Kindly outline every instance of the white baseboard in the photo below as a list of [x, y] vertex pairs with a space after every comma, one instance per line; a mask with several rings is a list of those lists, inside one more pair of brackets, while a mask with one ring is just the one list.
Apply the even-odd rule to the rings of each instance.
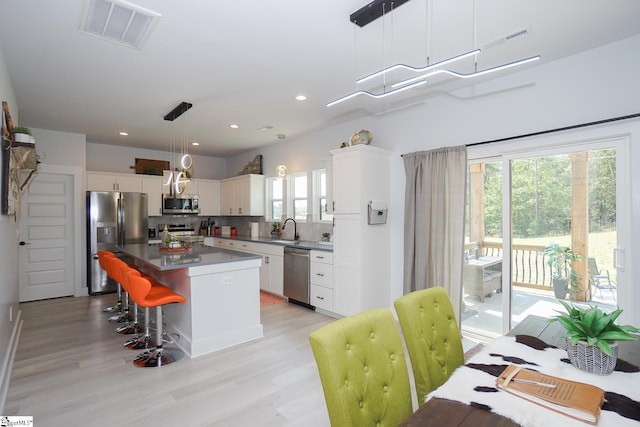
[[4, 413], [4, 408], [8, 391], [11, 375], [12, 367], [19, 340], [23, 322], [21, 318], [21, 310], [19, 310], [14, 323], [14, 327], [7, 351], [7, 357], [4, 364], [0, 368], [0, 415]]

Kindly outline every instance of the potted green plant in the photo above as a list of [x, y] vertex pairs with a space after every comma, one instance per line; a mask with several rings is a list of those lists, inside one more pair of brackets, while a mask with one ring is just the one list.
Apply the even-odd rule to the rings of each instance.
[[579, 290], [577, 281], [580, 276], [573, 270], [571, 265], [573, 261], [583, 261], [582, 255], [571, 250], [571, 248], [555, 243], [544, 248], [543, 254], [546, 259], [547, 264], [551, 267], [552, 273], [552, 283], [555, 297], [559, 299], [565, 299], [568, 290], [575, 294]]
[[13, 133], [13, 137], [15, 142], [32, 142], [32, 134], [31, 130], [27, 127], [23, 126], [14, 126], [11, 131]]
[[560, 300], [566, 312], [559, 311], [560, 315], [549, 319], [549, 322], [560, 322], [566, 331], [565, 336], [568, 356], [573, 366], [589, 372], [603, 375], [610, 374], [616, 365], [618, 348], [617, 341], [628, 341], [638, 339], [631, 333], [639, 333], [640, 329], [630, 325], [617, 325], [615, 321], [623, 311], [619, 308], [611, 313], [605, 313], [598, 306], [577, 307]]
[[330, 233], [328, 232], [323, 232], [322, 235], [322, 241], [328, 242], [329, 240], [330, 242]]
[[280, 223], [278, 222], [272, 222], [271, 224], [272, 228], [271, 233], [272, 238], [279, 238], [280, 234]]

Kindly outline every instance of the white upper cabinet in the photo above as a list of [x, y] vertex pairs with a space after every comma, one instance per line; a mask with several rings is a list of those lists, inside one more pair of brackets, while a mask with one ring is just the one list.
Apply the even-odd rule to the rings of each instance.
[[333, 214], [366, 214], [369, 201], [383, 201], [388, 203], [389, 195], [388, 189], [389, 185], [388, 179], [389, 161], [389, 151], [367, 145], [357, 145], [331, 151], [333, 159], [333, 180], [332, 184], [334, 207]]
[[112, 174], [101, 172], [87, 172], [87, 191], [112, 191], [135, 192], [142, 192], [142, 180], [139, 175], [129, 174], [128, 175]]
[[148, 207], [148, 216], [162, 216], [162, 176], [145, 175], [141, 177], [142, 183], [142, 192], [147, 193]]
[[219, 180], [198, 179], [198, 191], [200, 211], [200, 216], [216, 216], [220, 215], [221, 184]]
[[221, 181], [220, 215], [229, 216], [260, 216], [264, 215], [265, 193], [265, 183], [263, 175], [249, 174], [226, 179]]

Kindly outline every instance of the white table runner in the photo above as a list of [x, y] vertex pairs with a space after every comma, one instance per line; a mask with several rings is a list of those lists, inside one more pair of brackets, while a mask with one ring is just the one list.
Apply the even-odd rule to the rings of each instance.
[[[492, 412], [508, 417], [524, 427], [574, 426], [583, 427], [588, 424], [545, 408], [504, 391], [493, 391], [496, 377], [481, 370], [468, 367], [473, 364], [494, 365], [505, 365], [514, 364], [562, 378], [592, 384], [601, 388], [607, 392], [615, 392], [636, 401], [624, 407], [636, 406], [640, 411], [640, 373], [626, 373], [614, 371], [611, 375], [602, 376], [584, 372], [560, 360], [568, 358], [565, 350], [554, 348], [538, 350], [516, 342], [515, 337], [500, 337], [491, 342], [469, 360], [466, 365], [457, 369], [445, 384], [428, 395], [427, 399], [434, 397], [443, 398], [469, 404], [487, 405]], [[622, 416], [615, 412], [602, 409], [597, 426], [613, 426], [617, 427], [630, 426], [638, 427], [639, 422]], [[502, 356], [519, 358], [538, 365], [516, 363], [511, 359], [505, 360]]]

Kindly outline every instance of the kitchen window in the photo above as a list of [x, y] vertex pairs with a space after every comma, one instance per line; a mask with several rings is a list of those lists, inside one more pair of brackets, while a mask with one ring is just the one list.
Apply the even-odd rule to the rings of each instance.
[[291, 213], [294, 219], [298, 221], [306, 221], [308, 212], [308, 190], [307, 175], [306, 171], [301, 173], [290, 175], [288, 181], [290, 185], [290, 196], [292, 212]]
[[284, 197], [283, 199], [284, 192], [283, 188], [284, 184], [284, 180], [280, 177], [270, 177], [266, 179], [267, 185], [266, 184], [267, 193], [266, 197], [267, 203], [267, 208], [266, 212], [268, 221], [282, 221], [284, 210]]
[[314, 222], [332, 222], [334, 216], [328, 213], [327, 204], [327, 174], [326, 169], [321, 169], [319, 170], [313, 171], [313, 179], [314, 183], [313, 190], [313, 218]]

